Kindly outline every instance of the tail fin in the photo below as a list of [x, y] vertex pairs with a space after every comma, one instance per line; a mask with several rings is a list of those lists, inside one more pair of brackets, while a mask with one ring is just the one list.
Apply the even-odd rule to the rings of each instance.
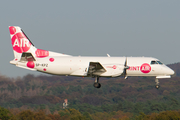
[[14, 59], [15, 61], [19, 61], [21, 58], [23, 53], [32, 53], [32, 55], [34, 54], [37, 49], [35, 48], [33, 44], [26, 35], [20, 27], [16, 26], [9, 26], [10, 35], [13, 49], [14, 53]]
[[9, 26], [10, 35], [12, 43], [13, 50], [14, 52], [14, 58], [13, 62], [22, 61], [20, 60], [25, 61], [35, 61], [37, 57], [38, 58], [42, 58], [50, 56], [69, 56], [69, 55], [53, 52], [45, 50], [39, 49], [37, 49], [26, 35], [20, 27], [16, 26]]

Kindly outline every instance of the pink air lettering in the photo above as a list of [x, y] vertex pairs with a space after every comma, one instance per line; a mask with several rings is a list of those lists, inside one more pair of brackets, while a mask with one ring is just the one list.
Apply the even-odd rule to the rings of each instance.
[[147, 63], [143, 63], [145, 64], [142, 64], [140, 68], [141, 72], [145, 73], [149, 73], [151, 70], [151, 66]]
[[35, 56], [41, 58], [49, 56], [49, 51], [38, 49], [37, 49], [35, 53], [37, 55]]
[[140, 70], [140, 66], [130, 66], [128, 70], [133, 71], [139, 71]]
[[12, 42], [13, 50], [14, 50], [19, 53], [26, 52], [30, 49], [31, 45], [31, 44], [24, 34], [22, 33], [16, 33], [12, 38]]
[[26, 37], [22, 32], [16, 33], [16, 28], [12, 26], [10, 27], [9, 28], [10, 33], [12, 36], [12, 40], [11, 38], [13, 49], [13, 50], [19, 53], [26, 52], [30, 49], [31, 45], [31, 44]]
[[13, 47], [17, 46], [18, 47], [30, 47], [29, 41], [26, 39], [18, 39], [20, 40], [16, 39], [15, 40], [13, 44]]
[[149, 73], [151, 70], [151, 66], [147, 63], [145, 63], [140, 66], [129, 66], [129, 69], [127, 70], [132, 71], [141, 71], [143, 73]]

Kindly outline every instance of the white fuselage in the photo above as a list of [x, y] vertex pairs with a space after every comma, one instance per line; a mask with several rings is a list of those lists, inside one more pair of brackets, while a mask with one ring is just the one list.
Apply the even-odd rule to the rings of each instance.
[[[31, 61], [34, 63], [34, 67], [29, 69], [37, 70], [41, 72], [43, 72], [51, 74], [61, 75], [80, 76], [88, 76], [88, 70], [90, 61], [91, 62], [99, 62], [103, 66], [106, 71], [100, 74], [98, 74], [98, 76], [107, 77], [114, 77], [121, 76], [123, 72], [124, 68], [124, 63], [127, 58], [127, 64], [129, 67], [127, 70], [127, 76], [168, 76], [174, 74], [174, 71], [170, 69], [170, 68], [163, 64], [151, 64], [151, 61], [158, 61], [157, 59], [149, 57], [100, 57], [77, 57], [69, 56], [65, 57], [59, 56], [50, 56], [52, 57], [40, 58], [36, 58], [36, 61]], [[24, 62], [24, 67], [26, 67], [28, 62]], [[50, 59], [54, 59], [51, 62]], [[22, 67], [22, 61], [19, 65], [21, 64]]]

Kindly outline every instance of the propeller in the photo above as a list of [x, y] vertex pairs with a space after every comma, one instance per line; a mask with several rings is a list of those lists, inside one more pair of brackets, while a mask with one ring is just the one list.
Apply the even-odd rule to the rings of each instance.
[[124, 78], [127, 79], [127, 69], [129, 69], [129, 66], [127, 66], [127, 56], [124, 64], [124, 68], [123, 75], [124, 73]]

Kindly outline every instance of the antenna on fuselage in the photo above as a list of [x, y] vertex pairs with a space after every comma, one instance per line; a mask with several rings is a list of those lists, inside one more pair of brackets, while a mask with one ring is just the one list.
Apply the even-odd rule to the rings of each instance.
[[107, 55], [108, 57], [112, 57], [108, 54]]

